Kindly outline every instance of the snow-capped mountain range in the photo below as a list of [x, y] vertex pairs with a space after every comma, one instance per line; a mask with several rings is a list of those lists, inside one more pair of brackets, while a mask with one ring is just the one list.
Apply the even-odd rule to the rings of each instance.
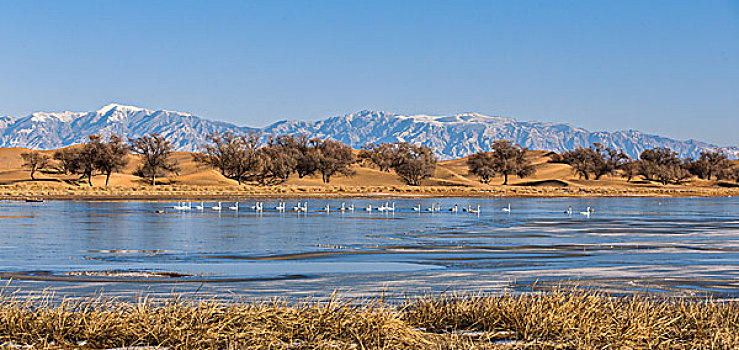
[[92, 112], [37, 112], [23, 118], [0, 117], [0, 147], [24, 147], [40, 149], [53, 149], [84, 142], [90, 134], [112, 134], [135, 137], [154, 132], [168, 137], [180, 151], [197, 151], [206, 140], [207, 135], [213, 132], [225, 132], [244, 133], [250, 131], [261, 131], [264, 135], [305, 133], [312, 137], [331, 138], [341, 141], [355, 148], [359, 148], [368, 143], [406, 141], [432, 147], [441, 159], [459, 158], [481, 150], [488, 150], [492, 140], [507, 139], [528, 148], [560, 152], [598, 142], [610, 147], [622, 150], [634, 158], [645, 149], [656, 147], [669, 147], [683, 157], [696, 157], [701, 150], [721, 149], [734, 158], [739, 158], [739, 147], [722, 147], [694, 140], [682, 141], [639, 132], [634, 130], [610, 132], [592, 132], [566, 124], [526, 121], [521, 122], [513, 119], [472, 113], [465, 113], [452, 116], [400, 115], [375, 111], [366, 111], [315, 121], [281, 121], [263, 128], [240, 127], [232, 124], [208, 120], [186, 113], [162, 110], [154, 110], [116, 104], [111, 104]]

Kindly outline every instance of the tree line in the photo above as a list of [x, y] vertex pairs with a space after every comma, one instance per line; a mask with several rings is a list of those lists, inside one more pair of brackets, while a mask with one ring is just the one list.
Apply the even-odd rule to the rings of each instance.
[[174, 148], [171, 142], [159, 134], [154, 133], [137, 138], [129, 138], [127, 143], [122, 137], [114, 135], [105, 138], [99, 135], [90, 135], [87, 142], [83, 145], [61, 149], [54, 152], [51, 157], [37, 151], [26, 152], [21, 154], [23, 165], [31, 170], [31, 178], [35, 179], [34, 175], [38, 171], [46, 169], [53, 169], [60, 173], [70, 175], [80, 175], [79, 180], [87, 182], [92, 187], [92, 177], [97, 174], [105, 175], [105, 185], [108, 186], [111, 173], [122, 171], [129, 164], [129, 157], [131, 153], [139, 155], [141, 159], [139, 167], [133, 173], [143, 178], [147, 178], [152, 185], [156, 184], [157, 177], [179, 172], [179, 165], [172, 157]]
[[[336, 175], [350, 176], [354, 174], [353, 165], [358, 164], [375, 167], [384, 172], [394, 172], [405, 184], [417, 186], [434, 175], [438, 160], [431, 148], [404, 142], [367, 144], [356, 154], [347, 144], [331, 139], [309, 138], [305, 135], [283, 135], [263, 137], [260, 133], [235, 134], [227, 132], [210, 134], [200, 152], [192, 154], [193, 160], [199, 165], [217, 170], [225, 177], [235, 180], [240, 184], [247, 182], [263, 185], [283, 184], [292, 174], [302, 178], [313, 175], [319, 176], [327, 184]], [[588, 147], [581, 147], [558, 154], [552, 154], [550, 162], [569, 164], [575, 174], [586, 180], [599, 180], [604, 176], [621, 175], [629, 181], [637, 177], [664, 184], [679, 184], [694, 176], [708, 180], [739, 180], [739, 167], [734, 166], [726, 154], [720, 151], [702, 151], [697, 159], [681, 159], [670, 148], [654, 148], [643, 151], [635, 161], [623, 152], [595, 143]], [[142, 137], [125, 139], [115, 135], [105, 138], [99, 135], [91, 135], [85, 144], [58, 150], [51, 156], [35, 151], [21, 154], [25, 167], [30, 169], [32, 180], [38, 171], [52, 168], [61, 173], [79, 175], [81, 180], [92, 186], [92, 177], [97, 174], [104, 175], [106, 187], [113, 172], [120, 172], [129, 164], [129, 154], [137, 154], [141, 160], [134, 174], [148, 180], [154, 186], [158, 177], [180, 172], [180, 166], [173, 157], [174, 145], [163, 136], [153, 133]], [[507, 140], [492, 141], [490, 152], [478, 152], [465, 159], [468, 171], [486, 185], [497, 176], [503, 176], [503, 185], [507, 185], [511, 175], [524, 178], [534, 175], [536, 170], [527, 154], [528, 150]]]
[[209, 143], [203, 146], [202, 152], [192, 155], [197, 163], [219, 170], [223, 176], [236, 180], [241, 184], [248, 181], [266, 185], [283, 183], [293, 174], [301, 178], [312, 175], [319, 175], [324, 183], [330, 183], [331, 178], [336, 175], [350, 176], [355, 174], [352, 165], [366, 161], [377, 166], [383, 171], [393, 170], [408, 185], [420, 185], [422, 180], [429, 178], [435, 171], [437, 159], [430, 148], [406, 143], [384, 143], [367, 145], [355, 155], [351, 147], [341, 142], [331, 139], [309, 138], [305, 135], [289, 135], [269, 136], [264, 143], [260, 134], [255, 132], [241, 135], [213, 133], [208, 138]]
[[[356, 156], [351, 147], [341, 142], [329, 139], [309, 138], [305, 135], [282, 135], [263, 138], [260, 133], [235, 134], [227, 132], [209, 134], [200, 152], [192, 154], [193, 160], [201, 166], [218, 170], [225, 177], [235, 180], [240, 184], [247, 182], [263, 185], [283, 184], [292, 174], [302, 178], [313, 175], [320, 176], [324, 183], [328, 183], [337, 175], [350, 176], [354, 174], [353, 165], [365, 161], [378, 165], [384, 171], [393, 170], [408, 185], [417, 185], [434, 174], [437, 160], [432, 150], [428, 147], [404, 143], [384, 143], [366, 146]], [[164, 137], [155, 133], [133, 139], [129, 138], [127, 144], [121, 137], [115, 136], [104, 138], [98, 135], [91, 135], [85, 144], [56, 151], [52, 157], [37, 151], [26, 152], [21, 155], [26, 168], [30, 169], [32, 180], [38, 170], [53, 169], [64, 174], [80, 176], [79, 180], [92, 186], [92, 176], [99, 174], [105, 175], [107, 187], [111, 173], [122, 171], [129, 164], [129, 154], [140, 155], [140, 164], [133, 174], [149, 180], [149, 184], [156, 185], [156, 178], [181, 171], [179, 165], [172, 157], [174, 146]]]
[[688, 158], [684, 159], [679, 158], [677, 153], [668, 148], [656, 147], [642, 151], [638, 159], [632, 159], [621, 151], [605, 147], [601, 144], [595, 143], [589, 147], [579, 147], [553, 157], [552, 161], [564, 163], [570, 165], [575, 173], [586, 180], [592, 178], [597, 180], [606, 175], [614, 175], [618, 173], [629, 181], [640, 176], [645, 180], [664, 184], [680, 184], [695, 176], [704, 180], [732, 180], [739, 181], [739, 167], [734, 166], [725, 153], [719, 150], [702, 151], [697, 159]]
[[[568, 164], [575, 174], [586, 180], [600, 180], [603, 176], [620, 174], [629, 181], [639, 176], [648, 181], [658, 182], [664, 185], [682, 183], [694, 176], [706, 180], [733, 180], [739, 182], [739, 167], [735, 166], [723, 151], [702, 151], [697, 159], [680, 159], [677, 153], [668, 148], [655, 148], [644, 150], [636, 160], [632, 159], [622, 151], [609, 148], [594, 142], [590, 147], [579, 147], [561, 154], [553, 154], [551, 162]], [[535, 170], [530, 161], [526, 156], [526, 149], [505, 140], [492, 142], [491, 152], [477, 152], [466, 159], [469, 173], [478, 177], [481, 182], [486, 184], [496, 176], [504, 176], [503, 185], [508, 184], [508, 176], [514, 175], [524, 178], [534, 174]]]

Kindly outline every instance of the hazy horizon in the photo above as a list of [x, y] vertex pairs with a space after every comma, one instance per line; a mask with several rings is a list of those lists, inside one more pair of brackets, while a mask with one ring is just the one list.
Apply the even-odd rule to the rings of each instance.
[[153, 109], [175, 110], [242, 126], [262, 127], [280, 120], [316, 120], [370, 109], [400, 114], [450, 115], [471, 112], [520, 120], [565, 123], [592, 131], [636, 130], [681, 140], [695, 139], [723, 146], [738, 145], [735, 131], [739, 124], [739, 3], [725, 1], [584, 2], [422, 1], [391, 2], [289, 1], [255, 2], [224, 1], [215, 3], [195, 2], [8, 1], [0, 3], [4, 19], [0, 24], [0, 42], [4, 52], [0, 67], [0, 115], [26, 116], [35, 111], [93, 111], [111, 102]]

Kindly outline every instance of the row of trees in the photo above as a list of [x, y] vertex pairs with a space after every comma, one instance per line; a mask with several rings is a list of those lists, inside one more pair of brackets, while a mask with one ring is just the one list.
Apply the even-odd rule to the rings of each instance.
[[[284, 183], [293, 173], [300, 177], [320, 174], [322, 181], [328, 184], [334, 175], [353, 175], [352, 165], [358, 162], [367, 162], [386, 172], [394, 171], [405, 184], [417, 186], [436, 172], [437, 158], [430, 148], [405, 142], [368, 144], [356, 156], [350, 147], [338, 141], [328, 139], [308, 138], [304, 135], [290, 135], [270, 136], [265, 140], [258, 132], [239, 135], [229, 133], [209, 135], [207, 144], [203, 145], [202, 152], [193, 154], [194, 160], [199, 164], [219, 170], [222, 175], [240, 182], [257, 182], [264, 185]], [[598, 180], [605, 176], [619, 173], [630, 181], [637, 176], [664, 184], [683, 182], [693, 176], [708, 180], [739, 179], [739, 167], [735, 167], [725, 154], [719, 151], [703, 151], [697, 159], [681, 159], [670, 148], [656, 148], [643, 151], [638, 160], [632, 160], [623, 152], [595, 143], [589, 147], [581, 147], [552, 156], [552, 161], [570, 165], [574, 173], [587, 180]], [[148, 179], [153, 186], [158, 177], [180, 172], [179, 164], [171, 157], [175, 147], [164, 137], [155, 133], [126, 141], [116, 135], [106, 138], [92, 134], [84, 145], [58, 150], [51, 156], [38, 152], [22, 153], [24, 164], [31, 172], [31, 178], [35, 180], [35, 173], [54, 165], [60, 173], [78, 175], [92, 186], [92, 177], [97, 174], [105, 175], [106, 187], [112, 173], [122, 171], [129, 162], [128, 156], [132, 153], [140, 156], [141, 161], [134, 174]], [[506, 140], [492, 142], [491, 152], [479, 152], [472, 155], [466, 161], [469, 171], [487, 185], [495, 176], [504, 176], [503, 184], [507, 186], [509, 176], [528, 177], [536, 172], [527, 155], [527, 150]]]
[[420, 185], [423, 180], [431, 177], [435, 172], [438, 159], [429, 147], [413, 144], [406, 142], [400, 142], [398, 143], [390, 143], [368, 144], [361, 150], [359, 155], [360, 159], [368, 162], [377, 166], [379, 170], [388, 172], [393, 171], [407, 184], [415, 186]]
[[195, 161], [203, 165], [219, 170], [221, 174], [238, 182], [253, 181], [263, 184], [277, 184], [285, 182], [293, 173], [300, 178], [312, 175], [320, 175], [323, 183], [329, 183], [334, 175], [354, 175], [352, 165], [358, 162], [366, 161], [377, 166], [382, 171], [394, 171], [406, 183], [412, 185], [420, 185], [421, 181], [433, 175], [437, 160], [430, 148], [407, 143], [391, 143], [369, 144], [362, 149], [357, 157], [349, 146], [338, 141], [329, 139], [308, 138], [304, 135], [289, 135], [271, 136], [263, 143], [260, 133], [250, 133], [243, 135], [213, 133], [208, 138], [208, 143], [203, 146], [203, 151], [193, 155]]
[[509, 176], [514, 175], [523, 178], [531, 176], [535, 173], [535, 169], [526, 155], [527, 150], [506, 140], [499, 140], [492, 143], [491, 148], [492, 152], [479, 152], [468, 157], [467, 162], [468, 169], [471, 174], [478, 176], [481, 182], [487, 184], [493, 177], [501, 175], [504, 177], [503, 185], [507, 185]]
[[[570, 165], [575, 174], [587, 180], [600, 180], [603, 176], [619, 174], [631, 181], [634, 177], [640, 176], [649, 181], [659, 182], [663, 184], [679, 184], [694, 176], [707, 180], [739, 180], [739, 167], [735, 167], [725, 153], [718, 151], [702, 151], [698, 159], [680, 159], [677, 154], [668, 148], [654, 148], [643, 151], [638, 160], [633, 160], [623, 152], [606, 147], [599, 143], [595, 143], [589, 147], [581, 147], [552, 156], [552, 161]], [[504, 176], [503, 184], [507, 186], [509, 176], [514, 175], [523, 178], [534, 175], [535, 169], [526, 155], [526, 149], [505, 140], [492, 142], [491, 152], [479, 152], [468, 157], [467, 162], [469, 173], [477, 176], [481, 182], [487, 184], [496, 176]]]
[[268, 138], [265, 145], [261, 142], [262, 138], [259, 133], [251, 133], [244, 135], [236, 135], [232, 133], [214, 133], [208, 137], [209, 143], [203, 146], [203, 152], [193, 154], [194, 160], [203, 165], [218, 169], [223, 176], [236, 180], [241, 184], [246, 181], [255, 181], [261, 184], [278, 184], [286, 181], [291, 174], [297, 174], [300, 178], [320, 173], [323, 183], [329, 183], [332, 176], [339, 174], [346, 175], [353, 175], [351, 166], [356, 160], [351, 148], [343, 143], [333, 140], [324, 140], [316, 138], [309, 139], [303, 135], [284, 135]]
[[53, 164], [58, 172], [65, 174], [79, 175], [81, 180], [85, 180], [92, 187], [92, 177], [97, 174], [105, 175], [105, 185], [108, 186], [111, 173], [123, 171], [129, 161], [129, 153], [141, 155], [141, 162], [134, 174], [149, 179], [152, 185], [156, 183], [156, 178], [170, 173], [179, 171], [179, 165], [172, 157], [173, 145], [164, 137], [155, 133], [134, 139], [129, 138], [127, 143], [120, 137], [113, 135], [106, 139], [97, 134], [89, 136], [88, 142], [78, 147], [71, 147], [55, 151], [52, 157], [42, 153], [34, 151], [21, 154], [25, 166], [31, 170], [31, 178], [35, 179], [34, 174], [40, 170], [49, 169]]
[[591, 147], [580, 147], [554, 156], [552, 161], [569, 164], [577, 175], [587, 180], [592, 179], [599, 180], [602, 176], [615, 174], [619, 171], [629, 181], [638, 176], [642, 176], [645, 180], [659, 182], [663, 184], [679, 184], [694, 176], [707, 180], [739, 180], [739, 168], [733, 166], [725, 153], [718, 151], [702, 151], [698, 159], [680, 159], [677, 153], [668, 148], [656, 148], [644, 150], [640, 155], [638, 160], [633, 160], [621, 151], [611, 149], [595, 142]]

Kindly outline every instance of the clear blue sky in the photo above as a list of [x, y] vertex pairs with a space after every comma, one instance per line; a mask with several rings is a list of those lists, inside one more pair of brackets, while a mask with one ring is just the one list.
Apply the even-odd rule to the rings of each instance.
[[593, 130], [639, 129], [682, 139], [694, 138], [724, 145], [739, 145], [739, 0], [727, 1], [272, 1], [0, 1], [0, 114], [23, 115], [40, 110], [93, 110], [111, 102], [191, 112], [200, 116], [250, 126], [263, 126], [280, 119], [312, 120], [367, 109], [401, 113], [449, 114], [470, 111], [529, 120], [565, 122]]

